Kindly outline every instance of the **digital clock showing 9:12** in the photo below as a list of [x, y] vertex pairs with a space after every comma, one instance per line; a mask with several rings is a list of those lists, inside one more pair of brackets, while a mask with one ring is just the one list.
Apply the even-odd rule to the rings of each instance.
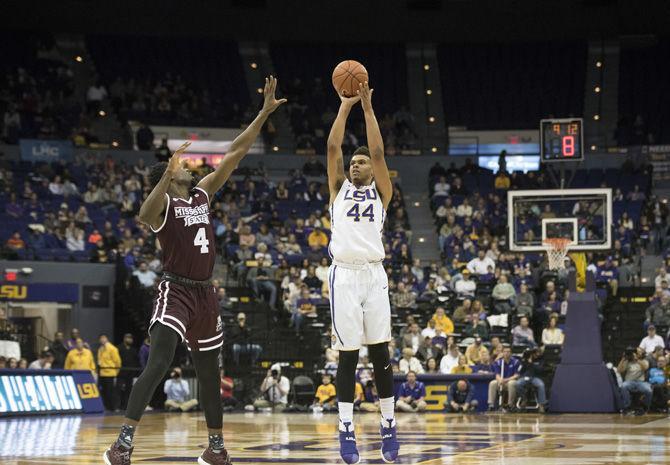
[[545, 119], [540, 121], [541, 151], [541, 161], [546, 162], [571, 161], [581, 161], [583, 158], [583, 120], [580, 118], [568, 118], [566, 119]]

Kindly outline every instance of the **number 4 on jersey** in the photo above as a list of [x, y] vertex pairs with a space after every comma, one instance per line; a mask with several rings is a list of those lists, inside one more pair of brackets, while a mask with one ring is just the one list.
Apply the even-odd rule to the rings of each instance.
[[208, 249], [209, 241], [206, 235], [206, 231], [204, 227], [198, 229], [198, 231], [195, 237], [193, 244], [200, 247], [200, 254], [204, 254], [209, 252], [209, 247]]
[[362, 213], [359, 214], [359, 204], [354, 204], [352, 208], [347, 212], [347, 217], [353, 217], [355, 222], [359, 222], [361, 216], [369, 218], [369, 222], [374, 222], [374, 217], [373, 204], [369, 204]]

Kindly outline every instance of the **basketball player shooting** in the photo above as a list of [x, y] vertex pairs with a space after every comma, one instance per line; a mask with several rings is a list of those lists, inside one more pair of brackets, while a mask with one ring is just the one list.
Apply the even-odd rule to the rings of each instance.
[[158, 287], [158, 293], [149, 327], [151, 346], [147, 365], [132, 388], [124, 421], [118, 438], [103, 455], [105, 465], [129, 465], [133, 446], [133, 435], [143, 413], [159, 383], [164, 377], [172, 361], [177, 344], [181, 341], [186, 343], [190, 351], [196, 371], [209, 437], [209, 446], [198, 459], [199, 465], [230, 465], [230, 459], [224, 446], [218, 363], [218, 357], [223, 341], [222, 323], [219, 315], [216, 291], [210, 281], [216, 255], [215, 238], [210, 218], [210, 200], [223, 186], [253, 144], [270, 114], [287, 100], [275, 98], [277, 80], [271, 75], [265, 82], [263, 107], [259, 114], [235, 140], [219, 166], [192, 188], [194, 177], [184, 167], [180, 157], [189, 146], [188, 142], [177, 149], [168, 162], [158, 163], [151, 168], [150, 178], [153, 189], [140, 208], [139, 217], [158, 236], [163, 252], [162, 260], [164, 273]]
[[[393, 376], [387, 346], [391, 338], [391, 322], [387, 275], [383, 266], [384, 250], [382, 239], [385, 215], [392, 196], [392, 185], [384, 157], [384, 148], [380, 130], [371, 103], [372, 91], [367, 82], [359, 85], [358, 96], [349, 98], [340, 95], [341, 105], [328, 138], [328, 177], [330, 193], [331, 225], [332, 238], [329, 249], [332, 259], [329, 275], [330, 302], [333, 331], [332, 347], [340, 353], [337, 375], [340, 453], [345, 463], [354, 464], [360, 461], [353, 425], [353, 406], [355, 387], [355, 373], [361, 345], [367, 345], [370, 358], [373, 364], [375, 380], [380, 400], [381, 415], [382, 459], [388, 463], [396, 461], [399, 449], [394, 414]], [[342, 145], [346, 124], [351, 108], [360, 101], [363, 108], [369, 149], [361, 146], [354, 151], [349, 166], [349, 179], [345, 178]]]

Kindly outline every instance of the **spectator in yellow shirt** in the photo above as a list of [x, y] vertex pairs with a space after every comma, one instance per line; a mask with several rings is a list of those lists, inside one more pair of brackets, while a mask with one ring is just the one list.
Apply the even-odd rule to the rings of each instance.
[[500, 190], [508, 190], [511, 185], [511, 181], [509, 177], [505, 171], [501, 170], [496, 177], [494, 181], [494, 185], [495, 189]]
[[439, 333], [450, 334], [454, 333], [454, 325], [451, 319], [445, 314], [445, 310], [441, 307], [437, 307], [436, 311], [432, 318], [435, 324], [435, 330], [439, 335]]
[[335, 409], [335, 403], [337, 396], [335, 387], [332, 383], [332, 375], [325, 373], [322, 377], [322, 384], [317, 389], [315, 396], [315, 401], [313, 406], [316, 411], [320, 409], [328, 411]]
[[320, 228], [315, 228], [308, 236], [308, 244], [310, 247], [314, 245], [318, 245], [320, 247], [327, 247], [329, 242], [328, 237], [324, 231]]
[[117, 376], [120, 370], [122, 364], [118, 349], [111, 343], [106, 335], [102, 334], [99, 338], [100, 345], [97, 353], [97, 357], [99, 369], [99, 378], [98, 383], [101, 396], [106, 410], [113, 411], [117, 409], [115, 382]]
[[83, 339], [77, 338], [75, 342], [75, 348], [69, 351], [65, 361], [64, 368], [67, 370], [90, 370], [95, 378], [97, 376], [96, 367], [92, 353], [89, 349], [85, 348]]
[[464, 355], [460, 355], [458, 361], [458, 365], [452, 369], [451, 374], [472, 374], [472, 367], [468, 366], [466, 357]]

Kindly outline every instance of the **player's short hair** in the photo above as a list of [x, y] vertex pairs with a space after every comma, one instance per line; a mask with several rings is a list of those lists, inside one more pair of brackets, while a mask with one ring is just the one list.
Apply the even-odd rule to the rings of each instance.
[[371, 157], [370, 154], [369, 148], [366, 146], [361, 146], [354, 150], [352, 157], [357, 155], [361, 155], [365, 156], [369, 158]]
[[155, 164], [150, 168], [149, 179], [152, 190], [156, 186], [161, 179], [166, 170], [167, 170], [168, 164], [167, 162], [159, 162]]

